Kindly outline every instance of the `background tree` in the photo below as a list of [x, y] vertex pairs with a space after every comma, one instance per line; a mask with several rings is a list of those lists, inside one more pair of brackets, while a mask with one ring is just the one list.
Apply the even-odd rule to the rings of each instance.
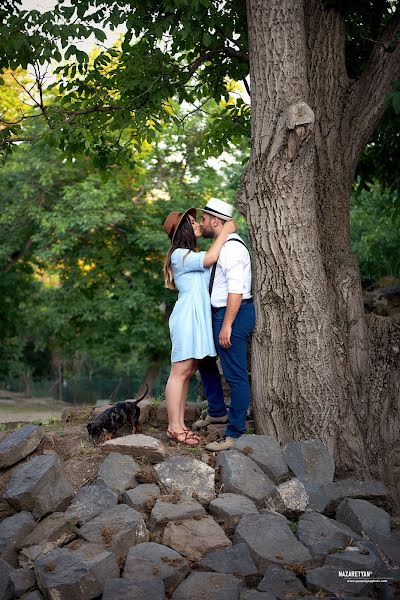
[[[49, 125], [48, 141], [74, 153], [85, 150], [106, 165], [127, 156], [127, 148], [145, 139], [151, 140], [165, 123], [179, 121], [170, 99], [201, 109], [211, 97], [217, 102], [214, 131], [215, 145], [219, 150], [227, 136], [245, 134], [250, 114], [242, 98], [221, 108], [220, 99], [228, 100], [229, 79], [244, 80], [250, 71], [251, 109], [251, 155], [237, 202], [247, 219], [254, 256], [257, 324], [253, 340], [252, 386], [257, 431], [272, 433], [282, 442], [318, 435], [330, 445], [340, 471], [376, 476], [393, 485], [399, 436], [399, 330], [390, 320], [364, 314], [359, 272], [351, 250], [349, 231], [349, 198], [360, 156], [385, 113], [385, 98], [390, 92], [393, 107], [398, 110], [398, 92], [390, 86], [399, 76], [399, 10], [395, 1], [383, 0], [340, 2], [269, 0], [224, 3], [208, 0], [127, 3], [122, 0], [90, 2], [73, 0], [70, 6], [60, 2], [54, 14], [10, 14], [5, 27], [17, 33], [18, 43], [2, 49], [4, 66], [43, 64], [59, 52], [59, 43], [76, 64], [60, 68], [59, 96], [51, 109], [44, 104], [40, 91], [43, 82], [39, 73], [33, 112], [45, 116]], [[127, 28], [120, 50], [113, 48], [99, 54], [93, 68], [71, 39], [94, 30], [100, 40], [104, 35], [98, 24], [117, 26], [123, 22]], [[380, 144], [398, 139], [398, 130], [386, 124], [380, 132]], [[9, 150], [20, 123], [3, 132], [3, 149]], [[124, 145], [107, 138], [128, 127], [131, 137]], [[65, 80], [75, 66], [76, 81]]]

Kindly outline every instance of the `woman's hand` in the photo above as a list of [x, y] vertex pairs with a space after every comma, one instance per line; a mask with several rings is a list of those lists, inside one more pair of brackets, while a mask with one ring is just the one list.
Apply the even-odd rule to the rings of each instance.
[[232, 219], [231, 219], [227, 221], [226, 220], [223, 226], [223, 230], [229, 233], [235, 233], [236, 231], [236, 224], [234, 220]]

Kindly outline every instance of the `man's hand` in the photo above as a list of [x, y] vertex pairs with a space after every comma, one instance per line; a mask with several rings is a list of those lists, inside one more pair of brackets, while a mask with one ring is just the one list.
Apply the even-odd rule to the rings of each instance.
[[222, 326], [219, 336], [219, 343], [223, 348], [228, 349], [231, 347], [231, 343], [230, 339], [231, 339], [232, 326], [224, 323]]

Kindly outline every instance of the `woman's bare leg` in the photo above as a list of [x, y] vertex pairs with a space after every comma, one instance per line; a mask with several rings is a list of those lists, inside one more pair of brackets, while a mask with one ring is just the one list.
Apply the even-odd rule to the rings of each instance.
[[191, 378], [197, 370], [198, 366], [198, 362], [196, 359], [192, 359], [193, 361], [193, 366], [192, 371], [190, 376], [185, 383], [183, 387], [182, 394], [180, 410], [180, 422], [183, 429], [189, 430], [185, 423], [185, 411], [190, 382]]
[[166, 400], [168, 416], [168, 431], [179, 434], [182, 432], [182, 438], [178, 437], [178, 441], [184, 441], [186, 433], [182, 424], [182, 399], [186, 399], [189, 381], [194, 369], [196, 360], [192, 359], [172, 363], [170, 375], [166, 387]]

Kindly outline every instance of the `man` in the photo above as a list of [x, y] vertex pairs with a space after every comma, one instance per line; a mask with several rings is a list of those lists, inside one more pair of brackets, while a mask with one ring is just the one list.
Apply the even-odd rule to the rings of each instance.
[[[199, 429], [213, 423], [228, 423], [223, 438], [206, 446], [206, 450], [215, 451], [226, 450], [234, 446], [236, 439], [246, 432], [245, 420], [250, 401], [250, 388], [247, 369], [247, 346], [254, 326], [255, 316], [251, 292], [251, 265], [250, 256], [246, 246], [238, 234], [230, 234], [222, 249], [217, 262], [211, 274], [210, 287], [214, 341], [221, 363], [224, 376], [230, 387], [231, 399], [229, 414], [225, 405], [220, 376], [215, 359], [211, 358], [202, 359], [199, 369], [206, 397], [208, 401], [208, 413], [204, 418], [194, 424], [193, 428]], [[226, 220], [232, 217], [233, 207], [220, 199], [211, 198], [202, 210], [203, 238], [214, 238], [218, 236]]]

